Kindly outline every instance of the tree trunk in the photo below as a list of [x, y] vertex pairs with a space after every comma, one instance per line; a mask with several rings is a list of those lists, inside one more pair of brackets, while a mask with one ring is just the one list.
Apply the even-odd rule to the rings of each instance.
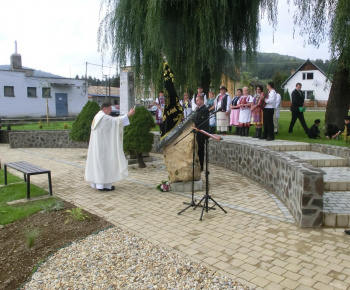
[[208, 95], [210, 87], [211, 81], [211, 76], [209, 68], [206, 67], [203, 71], [201, 79], [201, 84], [203, 88], [204, 93], [209, 97]]
[[143, 159], [142, 153], [137, 153], [139, 168], [146, 168], [146, 165]]
[[343, 131], [344, 128], [344, 117], [348, 115], [348, 113], [350, 102], [350, 79], [349, 70], [343, 67], [340, 58], [338, 61], [338, 67], [335, 73], [331, 88], [326, 110], [325, 119], [325, 124], [334, 124]]

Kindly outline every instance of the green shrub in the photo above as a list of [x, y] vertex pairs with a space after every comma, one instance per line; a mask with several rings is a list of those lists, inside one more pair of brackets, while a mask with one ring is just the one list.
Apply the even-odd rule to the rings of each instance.
[[130, 153], [134, 153], [138, 155], [139, 167], [142, 168], [147, 166], [143, 163], [142, 153], [146, 152], [150, 152], [152, 150], [152, 146], [154, 139], [154, 135], [149, 131], [155, 127], [155, 123], [154, 119], [149, 111], [145, 107], [141, 106], [142, 107], [136, 107], [134, 115], [130, 117], [130, 125], [124, 128], [124, 140], [123, 147], [126, 152]]
[[74, 141], [79, 141], [88, 142], [89, 140], [91, 128], [91, 124], [95, 115], [97, 114], [100, 109], [100, 107], [97, 102], [92, 101], [88, 101], [81, 111], [78, 115], [75, 121], [72, 126], [70, 133], [70, 138]]
[[288, 90], [284, 92], [282, 99], [282, 101], [291, 101], [290, 95], [288, 89], [286, 89]]

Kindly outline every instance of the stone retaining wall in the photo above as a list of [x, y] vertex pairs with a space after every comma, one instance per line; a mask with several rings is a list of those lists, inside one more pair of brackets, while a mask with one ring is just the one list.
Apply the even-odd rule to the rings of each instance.
[[323, 177], [324, 173], [321, 169], [313, 167], [312, 165], [282, 151], [277, 152], [261, 146], [236, 143], [232, 141], [223, 141], [219, 142], [213, 141], [209, 143], [209, 162], [220, 165], [245, 175], [260, 183], [273, 191], [291, 211], [300, 227], [313, 227], [317, 228], [322, 226], [323, 200]]
[[87, 148], [88, 146], [87, 142], [75, 142], [70, 139], [68, 130], [49, 130], [27, 131], [10, 131], [8, 135], [9, 139], [10, 148]]

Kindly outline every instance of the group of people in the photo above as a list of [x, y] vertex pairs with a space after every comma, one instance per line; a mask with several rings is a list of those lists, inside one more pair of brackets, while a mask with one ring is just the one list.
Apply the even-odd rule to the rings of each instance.
[[196, 102], [198, 96], [203, 97], [204, 104], [208, 109], [210, 113], [209, 122], [209, 133], [216, 133], [224, 135], [234, 127], [236, 128], [235, 135], [245, 136], [249, 136], [249, 129], [251, 125], [255, 125], [255, 134], [253, 138], [265, 139], [269, 141], [274, 140], [274, 136], [278, 131], [279, 110], [281, 101], [281, 96], [275, 91], [273, 82], [269, 82], [267, 86], [267, 93], [265, 94], [261, 85], [256, 86], [256, 92], [254, 96], [249, 95], [249, 87], [243, 87], [243, 89], [238, 89], [235, 96], [231, 97], [224, 85], [219, 88], [220, 92], [216, 97], [214, 91], [210, 90], [208, 99], [201, 86], [197, 87], [197, 94], [190, 100], [188, 92], [184, 94], [184, 98], [181, 102], [185, 118], [199, 106]]
[[[350, 141], [350, 116], [345, 116], [344, 121], [345, 124], [344, 131], [340, 130], [337, 126], [332, 124], [328, 124], [325, 129], [325, 135], [326, 139], [339, 139], [340, 135], [343, 134], [344, 139], [348, 144]], [[321, 137], [321, 136], [319, 128], [321, 121], [320, 119], [316, 119], [313, 124], [310, 128], [308, 132], [308, 137], [312, 139], [322, 138]]]

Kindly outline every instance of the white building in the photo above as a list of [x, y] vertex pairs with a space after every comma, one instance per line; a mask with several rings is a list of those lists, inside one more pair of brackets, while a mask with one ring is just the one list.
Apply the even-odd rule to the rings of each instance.
[[311, 99], [314, 97], [315, 100], [324, 101], [328, 101], [331, 84], [330, 80], [327, 77], [324, 72], [320, 69], [308, 59], [281, 85], [285, 92], [288, 90], [290, 95], [295, 88], [297, 83], [302, 83], [302, 90], [304, 93], [306, 99]]
[[73, 117], [79, 114], [81, 110], [88, 100], [87, 85], [84, 80], [65, 78], [38, 70], [22, 67], [21, 59], [21, 55], [15, 53], [11, 55], [11, 65], [0, 65], [0, 118], [39, 117], [46, 117], [48, 107], [49, 117]]

